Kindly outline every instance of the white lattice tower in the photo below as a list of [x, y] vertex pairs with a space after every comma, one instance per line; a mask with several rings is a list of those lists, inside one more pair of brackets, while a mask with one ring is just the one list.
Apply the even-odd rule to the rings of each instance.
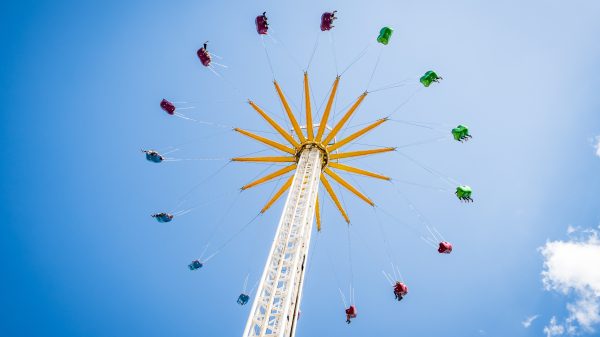
[[315, 210], [315, 206], [322, 167], [323, 155], [322, 149], [315, 146], [308, 146], [301, 151], [293, 181], [279, 223], [273, 243], [265, 266], [244, 332], [243, 337], [262, 336], [294, 337], [301, 299], [304, 278]]
[[317, 193], [321, 183], [346, 223], [350, 223], [348, 216], [332, 187], [329, 178], [371, 206], [375, 206], [372, 201], [338, 174], [336, 170], [342, 171], [382, 180], [390, 180], [390, 178], [380, 174], [341, 163], [340, 160], [392, 151], [396, 148], [387, 147], [352, 151], [344, 151], [340, 149], [387, 121], [389, 118], [382, 118], [339, 140], [335, 138], [349, 121], [369, 92], [364, 92], [358, 97], [332, 128], [327, 125], [334, 103], [340, 76], [335, 79], [319, 124], [313, 124], [308, 73], [304, 72], [304, 100], [306, 125], [301, 127], [294, 115], [278, 83], [274, 81], [275, 89], [293, 129], [289, 133], [252, 100], [247, 102], [289, 145], [262, 136], [239, 128], [234, 130], [254, 140], [282, 152], [284, 155], [257, 157], [238, 157], [231, 160], [239, 162], [290, 163], [279, 169], [243, 186], [242, 191], [294, 172], [260, 211], [264, 214], [289, 188], [289, 193], [281, 216], [277, 230], [244, 332], [244, 337], [270, 336], [287, 337], [294, 337], [298, 317], [313, 221], [316, 214], [317, 228], [320, 228], [320, 214]]

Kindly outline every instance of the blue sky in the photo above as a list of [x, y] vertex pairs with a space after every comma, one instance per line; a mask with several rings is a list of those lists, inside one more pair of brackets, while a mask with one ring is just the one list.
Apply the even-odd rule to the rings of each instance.
[[[359, 179], [354, 180], [382, 209], [402, 220], [402, 224], [343, 193], [351, 219], [352, 269], [350, 265], [346, 227], [330, 201], [325, 202], [322, 232], [314, 238], [298, 336], [332, 335], [505, 336], [540, 336], [554, 315], [560, 322], [568, 316], [566, 305], [576, 295], [544, 290], [541, 274], [545, 260], [538, 249], [548, 241], [565, 240], [568, 225], [594, 229], [600, 223], [600, 161], [592, 144], [600, 132], [600, 44], [600, 5], [590, 1], [557, 1], [449, 2], [440, 0], [415, 2], [375, 1], [361, 3], [304, 1], [302, 5], [268, 1], [257, 4], [245, 2], [81, 2], [17, 1], [3, 3], [0, 22], [2, 107], [0, 136], [3, 142], [0, 255], [4, 271], [0, 279], [0, 331], [7, 336], [240, 336], [250, 307], [234, 303], [248, 274], [252, 285], [260, 275], [283, 203], [261, 216], [199, 271], [191, 273], [185, 266], [210, 243], [208, 254], [232, 237], [265, 203], [275, 183], [239, 194], [236, 190], [267, 167], [232, 163], [211, 179], [205, 180], [227, 161], [185, 161], [153, 165], [144, 160], [138, 149], [179, 147], [174, 158], [228, 158], [264, 148], [223, 128], [168, 117], [157, 107], [161, 98], [194, 102], [190, 116], [203, 121], [260, 130], [269, 129], [243, 101], [250, 97], [276, 116], [282, 116], [271, 82], [273, 77], [253, 25], [254, 16], [267, 10], [275, 40], [265, 40], [273, 61], [274, 74], [295, 106], [300, 106], [302, 75], [318, 36], [320, 41], [309, 71], [316, 103], [322, 101], [339, 68], [349, 64], [367, 45], [370, 49], [341, 79], [338, 111], [365, 90], [381, 47], [373, 41], [384, 24], [395, 28], [391, 43], [384, 48], [370, 89], [417, 76], [432, 68], [445, 77], [441, 84], [420, 91], [393, 117], [452, 126], [463, 122], [470, 126], [474, 139], [464, 145], [447, 140], [406, 148], [401, 152], [457, 181], [474, 187], [475, 204], [460, 204], [451, 193], [401, 182], [448, 188], [443, 181], [396, 153], [354, 162], [399, 179], [396, 184], [418, 211], [414, 211], [391, 184]], [[413, 85], [371, 94], [352, 121], [353, 126], [386, 116], [412, 93]], [[360, 142], [395, 147], [440, 136], [438, 131], [389, 123]], [[393, 262], [398, 264], [411, 292], [401, 304], [396, 302], [380, 270], [391, 268], [380, 228], [385, 231]], [[440, 256], [418, 237], [424, 222], [434, 225], [456, 249], [450, 256]], [[229, 68], [221, 71], [227, 82], [201, 67], [194, 53], [204, 40]], [[345, 325], [338, 287], [347, 288], [353, 279], [359, 316], [350, 326]], [[157, 224], [148, 214], [174, 209], [185, 194], [185, 208], [210, 201], [168, 224]], [[334, 36], [336, 63], [328, 35], [317, 30], [322, 11], [339, 10]], [[528, 329], [520, 323], [531, 315], [541, 315]]]

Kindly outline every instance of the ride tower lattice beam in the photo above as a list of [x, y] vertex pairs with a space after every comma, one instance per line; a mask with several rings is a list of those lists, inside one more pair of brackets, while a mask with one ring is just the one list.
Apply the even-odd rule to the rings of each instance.
[[269, 255], [258, 288], [244, 332], [243, 337], [273, 336], [282, 337], [294, 337], [298, 317], [308, 253], [309, 249], [317, 195], [323, 160], [323, 151], [316, 146], [307, 146], [300, 154], [295, 174], [292, 183]]
[[334, 103], [340, 76], [336, 77], [330, 93], [327, 105], [319, 124], [313, 124], [308, 74], [304, 73], [304, 95], [306, 118], [306, 126], [299, 125], [278, 83], [274, 82], [278, 97], [293, 127], [289, 134], [257, 105], [249, 101], [256, 112], [293, 147], [238, 128], [233, 129], [250, 138], [282, 152], [279, 156], [232, 158], [233, 161], [244, 162], [293, 163], [241, 187], [245, 190], [296, 170], [261, 210], [262, 214], [268, 209], [289, 189], [285, 204], [249, 316], [244, 332], [243, 337], [294, 337], [297, 324], [312, 230], [313, 219], [317, 216], [317, 230], [321, 229], [320, 213], [317, 197], [319, 186], [322, 183], [327, 195], [331, 198], [344, 220], [349, 224], [350, 220], [326, 176], [331, 177], [336, 182], [373, 207], [373, 202], [330, 168], [388, 181], [389, 177], [341, 163], [340, 159], [371, 155], [391, 151], [396, 148], [381, 148], [343, 152], [338, 152], [345, 146], [385, 122], [386, 118], [381, 119], [337, 142], [336, 136], [357, 110], [368, 93], [362, 93], [333, 128], [329, 127], [327, 123]]

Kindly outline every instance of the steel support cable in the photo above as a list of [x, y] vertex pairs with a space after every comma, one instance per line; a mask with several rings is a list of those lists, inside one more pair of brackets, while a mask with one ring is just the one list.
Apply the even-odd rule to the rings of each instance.
[[[173, 145], [167, 146], [164, 150], [169, 149], [167, 153], [163, 153], [163, 155], [179, 150], [179, 147], [198, 141], [207, 139], [227, 133], [232, 130], [227, 130], [223, 131], [220, 131], [213, 134], [197, 138]], [[159, 149], [158, 152], [165, 152], [161, 149]]]
[[[201, 121], [195, 121], [205, 125], [214, 126], [220, 128], [227, 129], [227, 131], [225, 131], [215, 134], [216, 135], [224, 134], [228, 131], [234, 130], [236, 126], [231, 125], [227, 125], [218, 123]], [[251, 129], [247, 129], [248, 131], [252, 131], [256, 132], [274, 134], [279, 134], [279, 133], [272, 131], [263, 130]], [[205, 137], [208, 138], [210, 137]]]
[[392, 183], [399, 194], [403, 197], [409, 208], [412, 212], [416, 214], [419, 221], [419, 222], [427, 228], [431, 225], [431, 222], [426, 218], [422, 212], [420, 212], [407, 196], [392, 182]]
[[457, 181], [443, 174], [438, 171], [428, 167], [409, 156], [399, 151], [395, 151], [395, 152], [409, 160], [418, 166], [422, 168], [438, 178], [443, 181], [449, 184], [450, 186], [455, 185], [461, 185]]
[[[261, 108], [263, 111], [271, 117], [278, 120], [279, 122], [283, 122], [284, 123], [287, 130], [291, 130], [291, 127], [288, 120], [284, 110], [283, 104], [280, 105], [283, 117], [278, 116], [277, 114], [272, 112], [272, 111], [265, 108]], [[281, 134], [277, 132], [268, 132], [274, 134], [281, 136]], [[252, 130], [246, 129], [250, 132]], [[258, 131], [261, 132], [266, 132], [264, 131]]]
[[[329, 250], [328, 245], [324, 244], [324, 248], [326, 256], [327, 254], [327, 259], [330, 267], [329, 270], [331, 270], [334, 277], [335, 282], [338, 288], [339, 293], [342, 301], [343, 307], [345, 310], [347, 307], [345, 297], [341, 289], [341, 284], [337, 273]], [[321, 203], [322, 213], [325, 208], [327, 199], [327, 198], [323, 197], [323, 203]]]
[[[442, 187], [437, 186], [418, 183], [402, 179], [401, 179], [391, 176], [391, 182], [395, 182], [395, 183], [399, 182], [420, 187], [427, 188], [442, 192], [449, 192], [451, 191], [447, 189]], [[373, 172], [376, 172], [377, 170], [367, 163], [363, 163], [366, 169], [367, 169]], [[348, 159], [343, 162], [349, 162], [355, 160], [362, 159], [360, 158], [356, 158], [352, 159]], [[353, 173], [346, 173], [355, 176], [360, 176], [360, 175]], [[367, 144], [361, 144], [364, 145], [369, 145]]]
[[252, 296], [252, 294], [258, 285], [260, 280], [259, 278], [254, 284], [253, 286], [248, 293], [249, 296]]
[[244, 130], [257, 133], [262, 133], [275, 135], [279, 135], [279, 133], [275, 131], [269, 131], [253, 129], [249, 129], [245, 128]]
[[383, 240], [386, 253], [388, 256], [390, 264], [394, 262], [394, 259], [392, 258], [391, 249], [390, 245], [387, 239], [387, 235], [384, 229], [376, 207], [373, 208], [373, 209], [378, 227]]
[[[349, 257], [350, 274], [351, 278], [350, 279], [350, 303], [353, 304], [352, 301], [352, 287], [354, 283], [354, 275], [352, 261], [351, 247], [350, 232], [350, 224], [347, 224], [348, 242]], [[345, 210], [348, 210], [346, 203], [345, 205], [345, 200], [342, 192], [340, 186], [336, 184], [338, 190], [338, 194], [340, 197], [342, 205]], [[340, 287], [340, 292], [343, 297], [343, 294]]]
[[412, 80], [413, 79], [408, 78], [401, 81], [395, 82], [373, 90], [368, 91], [371, 93], [373, 93], [387, 90], [405, 86], [408, 82]]
[[[255, 290], [258, 285], [260, 278], [254, 283], [253, 287], [246, 293], [250, 296], [252, 296], [253, 291]], [[274, 186], [268, 199], [266, 200], [270, 200], [275, 191], [278, 186], [278, 184], [283, 178], [284, 177], [279, 177], [281, 178], [277, 179], [277, 185]], [[254, 258], [259, 250], [257, 249], [251, 249], [251, 253], [250, 253], [252, 258], [248, 260], [254, 260]], [[248, 274], [250, 274], [250, 270], [248, 268]]]
[[355, 142], [351, 142], [351, 143], [347, 145], [356, 145], [372, 147], [377, 148], [387, 147], [387, 145], [380, 145], [365, 143]]
[[328, 245], [323, 245], [325, 246], [325, 250], [330, 267], [329, 270], [331, 270], [335, 281], [341, 296], [342, 302], [343, 305], [345, 310], [346, 306], [345, 298], [341, 290], [341, 284], [336, 271], [335, 266], [333, 263], [330, 252], [328, 248]]
[[[183, 143], [186, 144], [197, 140], [214, 137], [215, 136], [224, 134], [236, 128], [236, 126], [217, 123], [216, 122], [202, 121], [195, 120], [195, 122], [197, 122], [203, 125], [212, 126], [224, 129], [228, 129], [226, 131], [222, 131], [218, 133], [205, 137], [203, 137], [190, 141]], [[247, 129], [248, 131], [252, 131], [256, 132], [274, 134], [278, 134], [277, 132], [265, 130], [251, 129]]]
[[[449, 139], [449, 137], [445, 136], [441, 137], [438, 137], [424, 140], [397, 146], [395, 146], [395, 149], [399, 149], [404, 148], [421, 145], [433, 143], [438, 142]], [[371, 144], [367, 143], [351, 142], [351, 143], [347, 145], [357, 145], [373, 147], [378, 148], [383, 147], [387, 147], [383, 145]], [[364, 123], [363, 125], [366, 124], [370, 124], [368, 123]]]
[[358, 237], [359, 241], [364, 247], [367, 254], [371, 254], [369, 257], [373, 259], [370, 259], [374, 261], [378, 260], [377, 255], [375, 252], [376, 250], [372, 248], [372, 246], [368, 244], [366, 240], [366, 236], [362, 234], [359, 230], [359, 226], [355, 226], [353, 229], [354, 233], [353, 233], [355, 237]]
[[[321, 119], [319, 114], [319, 110], [316, 110], [312, 112], [314, 113], [313, 120], [313, 124], [315, 124], [315, 121], [319, 121], [319, 123]], [[315, 95], [315, 90], [312, 90], [312, 88], [309, 81], [309, 86], [312, 99], [315, 105], [317, 102]], [[327, 95], [325, 95], [323, 99], [323, 103], [327, 97]], [[314, 104], [313, 107], [314, 109]], [[320, 110], [320, 107], [319, 108]]]
[[[429, 220], [408, 198], [397, 186], [395, 186], [398, 193], [404, 198], [407, 203], [409, 207], [417, 216], [422, 225], [424, 225], [426, 229], [431, 235], [435, 240], [441, 241], [445, 241], [442, 236], [432, 224]], [[425, 243], [434, 248], [437, 248], [437, 242], [432, 242], [428, 241], [425, 237], [421, 235], [421, 239], [426, 242]], [[431, 228], [437, 233], [441, 240], [432, 232]]]
[[[388, 119], [392, 122], [418, 127], [424, 128], [436, 131], [440, 131], [447, 132], [447, 129], [451, 127], [451, 126], [439, 123], [428, 123], [424, 122], [410, 121], [394, 119]], [[435, 126], [437, 125], [438, 127]]]
[[[273, 76], [273, 80], [275, 83], [275, 71], [273, 68], [273, 63], [271, 60], [271, 56], [269, 55], [269, 51], [267, 50], [267, 46], [265, 43], [264, 35], [260, 35], [260, 40], [265, 51], [265, 55], [267, 56], [267, 61], [269, 64], [269, 69], [271, 69], [271, 73]], [[286, 118], [285, 113], [283, 110], [283, 105], [281, 105], [281, 111], [284, 116], [283, 117], [283, 121], [289, 130], [289, 126]], [[275, 42], [276, 40], [272, 37]], [[291, 103], [294, 104], [294, 102]]]
[[394, 215], [390, 212], [388, 211], [380, 205], [378, 205], [374, 207], [376, 207], [384, 214], [386, 215], [397, 223], [410, 229], [415, 235], [420, 236], [421, 232], [416, 228], [409, 224], [399, 219]]
[[177, 211], [176, 211], [172, 214], [175, 216], [181, 216], [188, 213], [194, 209], [201, 206], [206, 205], [221, 199], [224, 197], [228, 196], [233, 193], [233, 191], [230, 191], [223, 193], [218, 196], [214, 197], [211, 197], [211, 199], [207, 201], [200, 202], [188, 208]]
[[377, 120], [372, 120], [368, 122], [361, 123], [352, 125], [347, 127], [346, 130], [351, 129], [353, 129], [362, 126], [374, 123], [375, 122], [380, 119], [375, 119]]
[[249, 156], [255, 154], [261, 153], [269, 151], [275, 151], [272, 148], [264, 146], [267, 148], [260, 150], [251, 152], [249, 153], [243, 154], [239, 157], [244, 157]]
[[243, 287], [243, 293], [246, 293], [247, 289], [247, 287], [249, 276], [250, 274], [248, 273], [245, 278], [245, 279]]
[[390, 117], [400, 110], [403, 106], [407, 104], [417, 93], [421, 91], [423, 87], [419, 87], [404, 101], [393, 110], [389, 115], [389, 117]]
[[[372, 72], [368, 83], [365, 92], [369, 92], [368, 89], [373, 79], [382, 55], [383, 50], [383, 46], [381, 46], [375, 65]], [[340, 133], [340, 135], [343, 135], [344, 133], [348, 128], [351, 122], [355, 115], [354, 113], [350, 118], [346, 124], [344, 128]]]
[[409, 207], [417, 216], [419, 220], [422, 224], [427, 226], [431, 224], [431, 222], [425, 217], [423, 213], [419, 211], [409, 198], [392, 182], [392, 183], [399, 194], [404, 198], [407, 203]]
[[[243, 101], [245, 98], [241, 91], [233, 82], [229, 81], [229, 79], [215, 70], [212, 66], [208, 66], [208, 69], [214, 74], [218, 77], [234, 91], [238, 95], [239, 99], [240, 97]], [[226, 66], [223, 67], [227, 68]]]
[[[333, 114], [332, 119], [332, 125], [335, 125], [335, 118], [338, 114], [347, 110], [351, 105], [355, 103], [356, 100], [352, 100], [354, 101], [351, 101], [345, 106], [341, 109], [339, 110], [336, 109]], [[338, 102], [337, 101], [337, 96], [336, 94], [335, 102]], [[348, 121], [347, 126], [349, 123], [351, 121]], [[335, 104], [337, 103], [333, 103]]]
[[424, 184], [417, 183], [406, 180], [395, 178], [396, 177], [391, 177], [394, 183], [395, 182], [399, 182], [405, 184], [431, 189], [442, 192], [450, 192], [449, 190], [442, 187]]
[[333, 33], [330, 29], [329, 32], [329, 39], [333, 55], [336, 73], [337, 74], [339, 74], [337, 57], [333, 35]]
[[226, 211], [222, 214], [220, 218], [214, 226], [208, 237], [206, 241], [206, 247], [210, 246], [212, 240], [216, 234], [216, 233], [237, 202], [239, 200], [242, 191], [239, 191], [234, 199], [227, 208]]
[[272, 191], [270, 193], [268, 199], [267, 197], [267, 201], [271, 199], [275, 193], [276, 189], [278, 188], [281, 181], [285, 178], [285, 179], [289, 179], [289, 176], [282, 176], [275, 180], [275, 182], [276, 182], [273, 187]]
[[[356, 115], [354, 112], [350, 118], [340, 133], [340, 135], [344, 135], [344, 134], [352, 122], [352, 121]], [[376, 62], [375, 67], [373, 70], [373, 72], [371, 75], [371, 80], [369, 80], [369, 84], [370, 84], [372, 79], [373, 79], [373, 74], [375, 74], [375, 70], [377, 69], [377, 65], [379, 62], [379, 57], [381, 57], [381, 52], [380, 52]], [[369, 91], [365, 90], [365, 93]], [[370, 85], [367, 85], [367, 89], [368, 87]], [[383, 50], [382, 48], [381, 50]]]
[[[320, 114], [321, 109], [325, 103], [325, 102], [330, 95], [331, 92], [333, 88], [333, 83], [330, 87], [329, 91], [327, 93], [324, 97], [318, 108], [315, 112], [316, 112], [316, 120], [318, 120], [320, 125], [323, 116], [321, 115]], [[327, 125], [327, 121], [323, 121], [326, 123]]]
[[[291, 122], [288, 119], [283, 102], [280, 98], [280, 106], [282, 117], [283, 118], [279, 118], [279, 117], [275, 115], [276, 118], [283, 121], [287, 130], [291, 130], [292, 129], [290, 125]], [[292, 101], [287, 99], [287, 97], [286, 96], [286, 100], [290, 101], [295, 107], [295, 103]], [[279, 135], [279, 133], [275, 132], [274, 133]]]
[[[215, 171], [207, 177], [194, 186], [180, 198], [175, 209], [179, 208], [183, 203], [187, 201], [187, 199], [191, 193], [192, 193], [206, 182], [210, 180], [216, 176], [226, 168], [232, 161], [230, 160]], [[270, 148], [269, 148], [261, 150], [252, 152], [242, 155], [243, 156], [248, 156], [254, 154], [265, 152], [270, 150]]]
[[268, 166], [262, 170], [252, 178], [248, 181], [250, 181], [250, 183], [254, 181], [259, 177], [263, 175], [266, 171], [272, 168], [276, 164], [269, 164], [269, 166]]
[[[211, 259], [217, 255], [232, 241], [248, 227], [252, 223], [263, 213], [259, 213], [241, 228], [226, 240], [222, 245], [217, 248], [213, 254], [206, 258], [204, 262], [206, 262]], [[229, 208], [226, 213], [220, 220], [224, 220], [225, 218], [231, 210], [235, 203], [239, 198], [242, 192], [241, 190], [233, 204]], [[222, 221], [215, 227], [215, 232], [222, 222]], [[284, 178], [278, 178], [277, 182], [281, 181]], [[273, 189], [271, 195], [273, 194], [277, 185]], [[263, 173], [259, 173], [259, 175], [261, 174]]]
[[340, 75], [340, 76], [344, 74], [347, 71], [366, 54], [368, 50], [371, 46], [371, 44], [368, 44], [355, 58], [342, 72]]
[[382, 46], [381, 44], [380, 49], [375, 65], [371, 74], [370, 77], [369, 81], [366, 87], [365, 91], [369, 91], [368, 90], [373, 79], [376, 71], [378, 67], [382, 55], [383, 49], [383, 44]]
[[187, 192], [181, 197], [175, 208], [179, 208], [187, 199], [191, 193], [192, 193], [198, 188], [221, 172], [224, 169], [232, 162], [230, 161], [229, 161], [223, 165], [207, 177], [194, 186]]
[[207, 258], [206, 258], [204, 262], [208, 262], [208, 261], [216, 256], [230, 243], [240, 234], [262, 214], [259, 212], [249, 221], [235, 233], [220, 246], [216, 249], [214, 253], [212, 254]]
[[339, 95], [336, 95], [334, 99], [333, 106], [333, 113], [330, 113], [331, 117], [331, 125], [336, 125], [336, 120], [335, 120], [337, 109], [337, 103]]
[[261, 38], [261, 42], [267, 58], [269, 67], [272, 73], [273, 78], [274, 82], [276, 77], [272, 64], [271, 59], [264, 41], [264, 38], [262, 34], [260, 37]]
[[275, 44], [279, 44], [283, 47], [284, 51], [293, 62], [296, 66], [299, 71], [303, 71], [302, 67], [298, 61], [294, 56], [294, 54], [290, 52], [286, 45], [283, 41], [283, 39], [279, 39], [275, 34], [275, 32], [271, 27], [271, 32], [268, 36], [273, 40]]
[[[338, 134], [341, 139], [344, 139], [346, 135], [345, 133], [349, 128], [351, 122], [356, 114], [357, 113], [353, 113], [343, 128]], [[367, 134], [363, 134], [357, 139], [355, 140], [357, 140], [365, 136]]]
[[311, 269], [312, 271], [312, 265], [318, 244], [319, 240], [319, 235], [317, 235], [315, 241], [314, 239], [314, 244], [311, 250], [310, 251], [309, 256], [306, 263], [307, 267], [306, 268], [306, 274], [308, 274]]
[[310, 67], [315, 54], [318, 47], [318, 45], [320, 38], [320, 31], [319, 33], [318, 31], [317, 36], [313, 50], [306, 68], [306, 71], [308, 71]]
[[[383, 148], [388, 146], [380, 146], [369, 144], [360, 143], [359, 140], [370, 134], [370, 131], [374, 130], [372, 128], [353, 140], [339, 148], [338, 149], [344, 148], [346, 149], [353, 145], [362, 145], [374, 147], [379, 147]], [[382, 123], [384, 123], [383, 118], [378, 118], [380, 119], [366, 123], [361, 123], [361, 125], [368, 124], [373, 124], [382, 121]], [[343, 137], [343, 133], [347, 130], [349, 129], [348, 125], [342, 130], [340, 140], [343, 140], [347, 137]], [[381, 124], [375, 126], [375, 128], [380, 126]]]
[[396, 149], [404, 148], [421, 145], [433, 143], [438, 142], [449, 139], [449, 137], [447, 136], [441, 136], [443, 137], [438, 137], [424, 140], [410, 143], [402, 145], [396, 147]]
[[[392, 270], [395, 275], [396, 271], [393, 266], [396, 265], [396, 269], [398, 269], [398, 274], [400, 275], [400, 279], [404, 281], [404, 278], [397, 267], [397, 265], [392, 255], [392, 249], [387, 238], [387, 234], [385, 231], [383, 224], [379, 215], [377, 212], [377, 208], [373, 208], [375, 214], [375, 218], [377, 222], [377, 227], [378, 225], [380, 233], [383, 237], [383, 240], [390, 264], [392, 266]], [[387, 280], [388, 277], [384, 270], [382, 269], [383, 273]], [[394, 283], [392, 280], [391, 282], [390, 282], [393, 287]], [[388, 281], [390, 281], [389, 278]]]
[[348, 246], [349, 261], [351, 277], [351, 287], [354, 283], [354, 273], [353, 268], [352, 249], [352, 245], [350, 229], [350, 225], [347, 225]]
[[219, 161], [230, 160], [230, 158], [166, 158], [162, 161], [166, 162], [170, 162], [189, 161]]
[[[383, 230], [381, 222], [377, 213], [377, 210], [376, 205], [373, 209], [375, 213], [379, 229], [381, 234], [382, 234], [386, 253], [389, 257], [390, 263], [394, 263], [391, 255], [391, 249], [387, 240], [387, 236]], [[353, 183], [357, 185], [360, 189], [364, 191], [363, 187], [361, 185], [356, 178], [355, 180], [354, 177], [350, 177]], [[363, 242], [368, 249], [370, 251], [374, 251], [367, 244], [363, 240]], [[360, 237], [362, 239], [363, 236], [359, 235], [359, 239]]]
[[452, 125], [446, 123], [428, 122], [417, 121], [403, 120], [398, 120], [394, 119], [394, 121], [408, 123], [413, 123], [422, 125], [437, 126], [445, 128], [451, 127]]

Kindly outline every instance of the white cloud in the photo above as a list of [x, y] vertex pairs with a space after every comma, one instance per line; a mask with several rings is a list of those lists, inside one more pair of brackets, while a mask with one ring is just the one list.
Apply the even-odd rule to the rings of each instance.
[[578, 299], [575, 303], [571, 303], [567, 304], [567, 308], [570, 314], [571, 321], [576, 320], [586, 331], [593, 331], [592, 326], [600, 322], [600, 305], [599, 301], [598, 296], [592, 293], [593, 294], [585, 294]]
[[558, 336], [564, 334], [565, 329], [563, 325], [557, 323], [556, 317], [553, 316], [550, 321], [548, 326], [544, 327], [543, 331], [546, 335], [548, 337]]
[[529, 328], [533, 322], [535, 320], [540, 316], [538, 315], [532, 315], [534, 316], [527, 317], [522, 323], [522, 324], [525, 328]]
[[596, 154], [599, 158], [600, 156], [600, 135], [595, 137], [594, 148], [595, 146]]
[[566, 333], [573, 334], [580, 329], [584, 332], [594, 332], [594, 326], [600, 323], [600, 267], [600, 240], [597, 230], [580, 230], [581, 237], [573, 237], [577, 232], [576, 228], [569, 226], [568, 231], [570, 235], [567, 241], [549, 241], [539, 249], [544, 258], [544, 269], [542, 273], [542, 279], [545, 289], [549, 291], [556, 291], [566, 295], [571, 293], [575, 295], [575, 300], [566, 306], [570, 316], [562, 323], [558, 324], [555, 316], [551, 319], [549, 325], [544, 328], [544, 332], [549, 336], [554, 336]]

